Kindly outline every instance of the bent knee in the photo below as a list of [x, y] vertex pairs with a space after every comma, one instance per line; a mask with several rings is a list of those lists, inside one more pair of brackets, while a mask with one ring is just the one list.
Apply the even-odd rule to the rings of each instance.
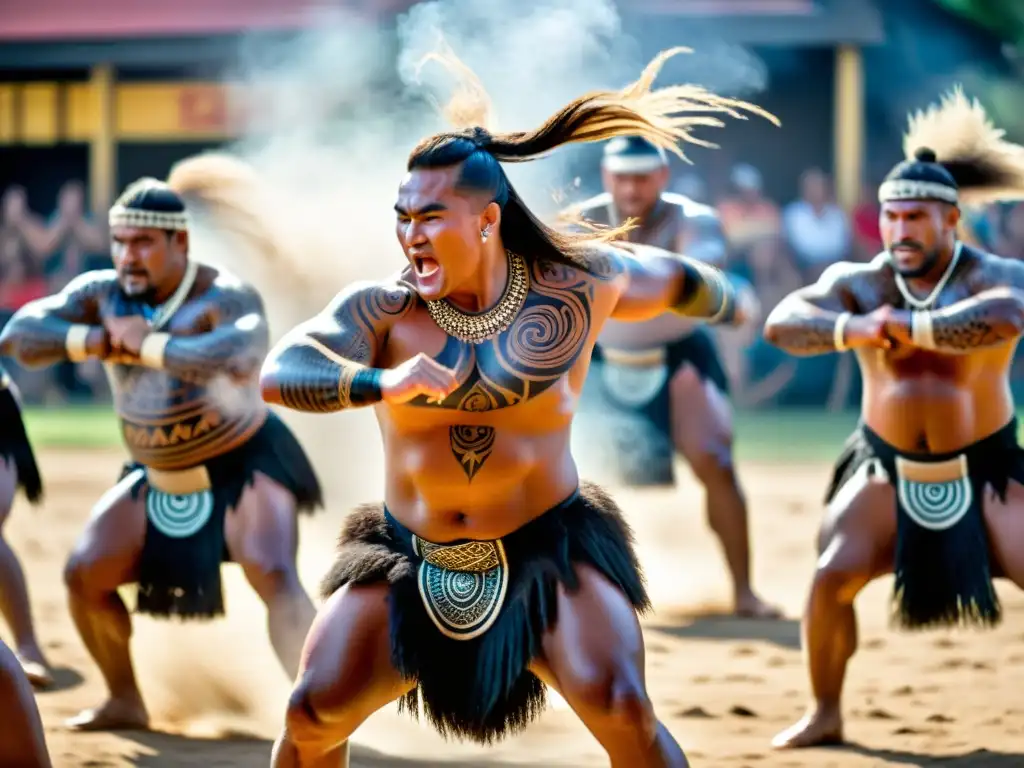
[[845, 553], [840, 549], [831, 546], [826, 548], [819, 560], [812, 584], [812, 596], [816, 599], [845, 603], [852, 603], [857, 594], [873, 578], [873, 571], [870, 560]]
[[107, 585], [104, 579], [100, 579], [100, 571], [98, 563], [95, 558], [86, 553], [76, 551], [70, 556], [65, 565], [63, 573], [63, 580], [68, 591], [78, 597], [83, 598], [95, 598], [116, 590], [116, 586]]
[[642, 729], [653, 728], [656, 724], [652, 703], [638, 672], [628, 672], [624, 670], [601, 677], [578, 681], [566, 690], [567, 699], [571, 700], [584, 714], [584, 719], [601, 721], [608, 727], [627, 729]]
[[330, 689], [323, 690], [306, 674], [301, 677], [289, 697], [285, 719], [289, 738], [298, 745], [319, 745], [327, 750], [347, 740], [355, 730], [362, 718], [355, 713], [352, 701]]
[[295, 566], [291, 563], [268, 560], [262, 561], [246, 562], [242, 564], [243, 570], [249, 583], [261, 598], [269, 598], [301, 589], [300, 581]]
[[705, 485], [712, 484], [731, 483], [735, 482], [735, 474], [733, 462], [731, 441], [726, 438], [722, 438], [705, 440], [699, 447], [687, 447], [683, 449], [684, 456], [695, 476]]

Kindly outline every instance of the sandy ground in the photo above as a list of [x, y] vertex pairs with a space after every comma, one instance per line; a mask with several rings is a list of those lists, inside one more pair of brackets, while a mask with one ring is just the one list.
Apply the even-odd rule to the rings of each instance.
[[[716, 545], [703, 525], [699, 490], [686, 475], [679, 493], [619, 493], [637, 531], [658, 611], [646, 625], [649, 683], [658, 711], [697, 766], [841, 768], [940, 764], [976, 768], [1024, 766], [1024, 598], [1001, 586], [1008, 621], [996, 633], [896, 636], [884, 627], [889, 580], [872, 585], [860, 599], [861, 649], [852, 666], [846, 694], [848, 736], [858, 744], [846, 748], [773, 754], [768, 748], [770, 736], [802, 714], [807, 688], [795, 619], [766, 623], [733, 620], [720, 615], [728, 593]], [[58, 674], [58, 689], [37, 696], [57, 766], [266, 766], [288, 688], [263, 632], [263, 610], [232, 566], [226, 569], [230, 615], [224, 622], [196, 627], [137, 620], [133, 647], [157, 733], [72, 735], [61, 728], [61, 720], [102, 697], [101, 681], [67, 617], [61, 575], [62, 564], [89, 510], [117, 470], [119, 452], [42, 452], [40, 458], [49, 492], [45, 507], [33, 512], [21, 501], [10, 524], [10, 537], [26, 565], [39, 633]], [[379, 713], [358, 732], [354, 764], [362, 767], [460, 765], [605, 766], [595, 741], [557, 701], [527, 733], [491, 750], [446, 744], [426, 728], [389, 710]], [[752, 506], [757, 579], [766, 595], [781, 603], [790, 617], [798, 617], [813, 562], [812, 544], [827, 465], [747, 465], [742, 468]], [[312, 590], [326, 565], [340, 510], [303, 522], [302, 577]]]

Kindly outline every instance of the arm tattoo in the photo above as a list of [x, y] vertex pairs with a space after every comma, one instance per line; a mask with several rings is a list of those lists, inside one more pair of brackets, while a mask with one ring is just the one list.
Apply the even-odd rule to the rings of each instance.
[[1024, 303], [1016, 293], [996, 289], [988, 295], [977, 295], [932, 312], [932, 334], [936, 351], [958, 353], [998, 345], [1016, 338], [1024, 331]]
[[777, 306], [770, 317], [770, 325], [766, 323], [765, 336], [769, 342], [795, 356], [812, 356], [836, 352], [834, 337], [836, 324], [840, 313], [822, 310], [789, 297]]
[[84, 325], [99, 329], [99, 298], [113, 278], [113, 270], [85, 273], [72, 281], [62, 292], [33, 301], [22, 307], [7, 324], [0, 335], [0, 356], [10, 356], [26, 367], [37, 368], [68, 360], [67, 341], [69, 329], [74, 325]]
[[262, 300], [253, 289], [241, 286], [224, 287], [219, 285], [210, 298], [217, 310], [216, 325], [210, 332], [189, 336], [172, 336], [165, 347], [161, 367], [173, 375], [189, 381], [205, 381], [225, 373], [238, 376], [250, 375], [259, 368], [268, 350], [269, 338]]
[[671, 309], [678, 314], [708, 319], [712, 322], [728, 324], [735, 320], [737, 292], [735, 288], [720, 270], [691, 259], [685, 259], [680, 262], [682, 273], [682, 284]]
[[415, 293], [404, 285], [388, 288], [363, 284], [352, 288], [341, 296], [319, 317], [300, 327], [270, 355], [262, 373], [264, 390], [276, 390], [280, 403], [290, 409], [313, 413], [327, 413], [373, 404], [381, 400], [381, 370], [371, 367], [379, 341], [394, 323], [415, 306]]

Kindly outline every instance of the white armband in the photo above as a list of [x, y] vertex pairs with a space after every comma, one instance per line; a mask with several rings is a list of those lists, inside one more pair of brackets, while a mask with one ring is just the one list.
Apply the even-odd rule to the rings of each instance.
[[170, 334], [159, 332], [147, 334], [141, 345], [139, 355], [140, 361], [147, 367], [155, 369], [162, 369], [164, 365], [164, 359], [165, 349], [171, 338]]
[[84, 324], [73, 324], [67, 331], [65, 339], [65, 348], [68, 358], [72, 362], [82, 362], [89, 358], [86, 346], [87, 339], [92, 327]]
[[845, 351], [849, 348], [845, 342], [845, 330], [848, 323], [852, 316], [851, 312], [843, 312], [837, 318], [834, 327], [833, 338], [835, 350], [839, 352]]
[[936, 344], [934, 336], [933, 319], [933, 314], [929, 311], [925, 310], [923, 311], [913, 311], [911, 317], [911, 338], [914, 345], [922, 349], [932, 350], [936, 349]]

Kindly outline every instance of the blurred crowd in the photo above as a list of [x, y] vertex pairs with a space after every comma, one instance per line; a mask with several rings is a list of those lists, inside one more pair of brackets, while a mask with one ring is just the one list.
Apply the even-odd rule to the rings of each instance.
[[[814, 281], [828, 265], [841, 260], [868, 261], [882, 249], [878, 221], [877, 182], [866, 183], [859, 203], [849, 214], [836, 204], [831, 178], [820, 169], [812, 168], [801, 173], [797, 200], [776, 201], [766, 196], [760, 171], [750, 164], [737, 164], [726, 179], [705, 180], [692, 174], [678, 174], [672, 182], [672, 190], [717, 208], [729, 247], [728, 270], [752, 282], [767, 313], [786, 293]], [[82, 271], [111, 266], [105, 222], [92, 217], [85, 208], [83, 183], [70, 180], [61, 188], [50, 215], [30, 210], [24, 189], [13, 185], [0, 193], [0, 328], [14, 311], [32, 299], [58, 291]], [[795, 360], [764, 343], [756, 327], [740, 331], [720, 331], [721, 348], [739, 406], [803, 405], [841, 407], [854, 403], [860, 388], [855, 365], [837, 356]], [[108, 397], [105, 378], [99, 365], [69, 364], [40, 371], [12, 370], [28, 403], [90, 402]], [[968, 234], [975, 243], [1005, 257], [1024, 259], [1024, 203], [998, 206], [967, 214]], [[718, 196], [708, 194], [709, 187], [723, 190]]]
[[[29, 301], [59, 291], [75, 276], [87, 270], [107, 267], [111, 264], [105, 222], [95, 220], [86, 209], [83, 183], [72, 180], [61, 186], [51, 212], [47, 215], [30, 209], [25, 189], [19, 186], [8, 187], [0, 193], [0, 328], [17, 309]], [[96, 364], [75, 365], [67, 363], [44, 371], [12, 370], [26, 401], [33, 403], [90, 401], [106, 393], [102, 369]], [[8, 360], [8, 367], [15, 368]]]

